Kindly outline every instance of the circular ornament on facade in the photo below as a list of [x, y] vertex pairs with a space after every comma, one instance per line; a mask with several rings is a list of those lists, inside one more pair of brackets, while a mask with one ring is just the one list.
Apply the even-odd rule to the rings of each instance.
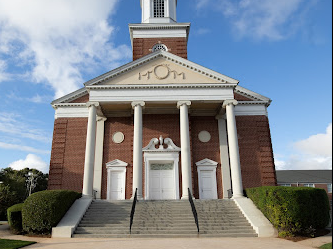
[[112, 139], [114, 143], [119, 144], [120, 144], [124, 141], [125, 137], [123, 133], [121, 132], [117, 132], [113, 134]]
[[198, 136], [199, 140], [200, 141], [204, 143], [208, 143], [211, 139], [211, 134], [207, 131], [201, 131]]
[[155, 67], [154, 72], [155, 75], [157, 79], [162, 80], [168, 78], [168, 77], [170, 73], [169, 67], [165, 65], [159, 65]]

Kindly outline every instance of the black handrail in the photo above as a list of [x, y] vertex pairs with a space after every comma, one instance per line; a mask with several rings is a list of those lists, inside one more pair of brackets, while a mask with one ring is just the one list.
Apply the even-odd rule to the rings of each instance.
[[192, 211], [195, 221], [197, 227], [198, 233], [200, 232], [199, 225], [198, 217], [195, 205], [193, 199], [190, 189], [188, 188], [189, 201], [191, 205]]
[[130, 234], [131, 234], [133, 222], [135, 212], [137, 200], [137, 195], [138, 189], [136, 189], [133, 201], [131, 213], [130, 220]]

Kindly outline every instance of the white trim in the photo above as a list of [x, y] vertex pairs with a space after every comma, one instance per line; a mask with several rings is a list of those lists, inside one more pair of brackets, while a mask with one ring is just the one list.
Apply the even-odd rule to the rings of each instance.
[[238, 116], [268, 116], [268, 113], [266, 105], [261, 102], [253, 102], [255, 103], [247, 102], [239, 102], [239, 105], [235, 106], [235, 115]]
[[124, 191], [122, 191], [122, 196], [120, 200], [125, 200], [126, 196], [126, 173], [127, 169], [125, 168], [129, 165], [127, 163], [117, 159], [115, 160], [110, 162], [106, 164], [108, 174], [107, 177], [107, 200], [112, 200], [111, 198], [111, 194], [110, 190], [112, 175], [113, 172], [121, 172], [122, 174], [122, 186], [121, 186]]
[[186, 38], [187, 36], [187, 31], [184, 27], [184, 29], [170, 30], [133, 30], [133, 37], [134, 39], [139, 38]]
[[160, 86], [157, 85], [153, 86], [137, 86], [115, 87], [109, 86], [105, 87], [99, 86], [95, 87], [88, 87], [90, 91], [90, 101], [107, 102], [125, 102], [140, 101], [143, 99], [148, 102], [150, 101], [159, 102], [176, 102], [180, 100], [195, 101], [207, 101], [205, 100], [222, 102], [223, 100], [233, 98], [233, 88], [231, 87], [227, 88], [221, 85], [195, 86]]
[[149, 181], [150, 175], [150, 167], [151, 163], [169, 163], [173, 162], [174, 166], [173, 169], [174, 173], [175, 195], [175, 200], [179, 200], [180, 199], [179, 188], [179, 152], [172, 152], [165, 150], [165, 152], [162, 151], [158, 152], [147, 151], [144, 153], [145, 171], [145, 198], [146, 200], [150, 200], [150, 193], [149, 195], [150, 185]]
[[255, 101], [264, 101], [267, 105], [268, 107], [271, 103], [273, 101], [269, 98], [259, 94], [250, 90], [245, 88], [238, 85], [235, 89], [235, 93], [239, 94], [243, 96], [251, 99]]
[[200, 161], [196, 163], [198, 173], [199, 191], [199, 198], [202, 199], [202, 180], [201, 182], [202, 171], [211, 171], [212, 176], [213, 176], [212, 182], [213, 190], [212, 188], [213, 194], [213, 199], [218, 199], [217, 186], [216, 171], [218, 163], [214, 161], [207, 158], [205, 159]]
[[89, 111], [87, 106], [86, 105], [86, 104], [75, 104], [71, 105], [55, 105], [53, 106], [55, 110], [55, 119], [62, 118], [88, 118], [89, 114]]

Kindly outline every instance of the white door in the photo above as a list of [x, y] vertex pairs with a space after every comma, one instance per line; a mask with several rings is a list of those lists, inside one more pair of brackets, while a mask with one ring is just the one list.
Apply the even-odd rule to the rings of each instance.
[[109, 199], [114, 200], [123, 200], [124, 198], [123, 199], [125, 189], [123, 189], [124, 181], [124, 172], [120, 171], [112, 171], [111, 175], [110, 184], [110, 194]]
[[200, 171], [200, 199], [216, 199], [217, 197], [217, 196], [216, 175], [214, 175], [214, 171], [207, 171], [204, 170]]
[[176, 199], [176, 190], [174, 182], [174, 175], [173, 164], [152, 164], [151, 167], [150, 171], [149, 186], [149, 199], [154, 200], [169, 200]]

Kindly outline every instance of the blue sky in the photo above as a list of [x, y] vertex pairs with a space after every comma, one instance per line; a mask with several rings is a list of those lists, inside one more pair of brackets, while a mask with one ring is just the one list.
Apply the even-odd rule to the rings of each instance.
[[[190, 60], [221, 73], [240, 80], [240, 85], [271, 98], [273, 102], [269, 110], [269, 115], [277, 169], [332, 169], [332, 0], [199, 0], [187, 1], [179, 0], [178, 5], [178, 22], [192, 22], [188, 51]], [[0, 168], [10, 166], [14, 168], [35, 167], [47, 172], [50, 156], [54, 117], [54, 111], [50, 104], [52, 100], [81, 87], [84, 82], [132, 60], [128, 23], [141, 23], [140, 0], [0, 0]]]

